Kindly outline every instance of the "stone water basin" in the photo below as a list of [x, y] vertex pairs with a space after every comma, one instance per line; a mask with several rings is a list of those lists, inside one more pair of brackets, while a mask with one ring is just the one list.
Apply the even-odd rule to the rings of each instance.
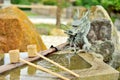
[[[67, 54], [63, 54], [64, 52], [62, 51], [58, 51], [60, 52], [55, 52], [55, 53], [48, 56], [47, 57], [62, 65], [75, 72], [79, 74], [81, 76], [78, 78], [76, 78], [68, 73], [69, 72], [66, 72], [50, 63], [46, 61], [41, 59], [37, 61], [34, 62], [34, 64], [40, 65], [51, 70], [60, 74], [72, 80], [118, 80], [119, 74], [119, 72], [109, 66], [100, 60], [94, 57], [93, 55], [85, 53], [80, 53], [77, 55], [69, 54], [65, 52]], [[21, 67], [20, 67], [4, 73], [0, 74], [0, 80], [60, 80], [60, 79], [56, 77], [42, 71], [36, 69], [36, 68], [26, 65]], [[4, 64], [4, 65], [9, 63], [9, 55], [7, 54], [4, 55], [4, 59], [1, 63], [1, 65]], [[27, 53], [22, 53], [19, 55], [23, 58], [27, 57]]]

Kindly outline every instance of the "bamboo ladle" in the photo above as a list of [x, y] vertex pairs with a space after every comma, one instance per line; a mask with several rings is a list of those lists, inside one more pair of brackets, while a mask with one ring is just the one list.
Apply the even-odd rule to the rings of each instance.
[[53, 75], [58, 77], [64, 80], [71, 80], [65, 77], [60, 75], [60, 74], [53, 72], [50, 70], [39, 65], [36, 65], [30, 62], [20, 58], [20, 62], [21, 61], [29, 65], [41, 70]]
[[21, 58], [20, 58], [19, 54], [19, 50], [10, 50], [9, 53], [10, 59], [10, 63], [14, 63], [15, 64], [21, 61], [22, 62], [23, 62], [29, 65], [41, 70], [53, 75], [60, 78], [64, 80], [71, 80], [57, 73], [53, 72], [50, 70], [39, 65], [36, 65], [32, 63]]
[[28, 55], [29, 57], [33, 57], [37, 55], [38, 56], [53, 64], [64, 70], [68, 72], [76, 77], [79, 77], [79, 75], [68, 69], [63, 66], [62, 66], [59, 64], [53, 61], [46, 57], [42, 55], [37, 53], [37, 50], [36, 45], [28, 45], [27, 47], [28, 51]]
[[64, 70], [68, 72], [76, 77], [79, 77], [79, 75], [68, 69], [63, 66], [62, 66], [59, 64], [55, 62], [44, 56], [40, 54], [36, 53], [36, 55], [40, 57], [53, 64]]

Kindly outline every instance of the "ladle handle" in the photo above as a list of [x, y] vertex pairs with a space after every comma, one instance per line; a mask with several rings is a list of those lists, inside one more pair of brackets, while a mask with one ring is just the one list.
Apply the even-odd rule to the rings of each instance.
[[29, 65], [41, 70], [53, 75], [58, 77], [64, 80], [71, 80], [67, 78], [62, 76], [61, 75], [51, 71], [50, 70], [39, 65], [39, 66], [29, 62], [25, 60], [20, 58], [20, 62], [21, 61]]
[[46, 57], [42, 55], [37, 53], [36, 55], [38, 55], [40, 57], [53, 64], [64, 70], [68, 72], [76, 77], [79, 77], [79, 75], [68, 69], [63, 66], [62, 66], [59, 64], [53, 61]]

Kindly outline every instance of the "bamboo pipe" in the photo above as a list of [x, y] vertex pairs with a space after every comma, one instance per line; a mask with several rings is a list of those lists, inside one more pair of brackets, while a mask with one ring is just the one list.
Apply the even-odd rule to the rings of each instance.
[[20, 62], [21, 61], [29, 65], [39, 69], [53, 75], [58, 77], [64, 80], [71, 80], [67, 78], [62, 76], [61, 75], [51, 71], [50, 70], [39, 65], [39, 66], [29, 62], [25, 60], [20, 58]]
[[51, 63], [55, 65], [68, 72], [76, 77], [79, 77], [79, 75], [68, 69], [55, 62], [44, 56], [40, 54], [37, 53], [35, 54], [42, 58]]

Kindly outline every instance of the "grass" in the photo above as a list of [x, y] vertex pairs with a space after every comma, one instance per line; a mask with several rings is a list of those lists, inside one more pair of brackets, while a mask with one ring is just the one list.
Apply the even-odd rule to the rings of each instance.
[[46, 24], [40, 23], [42, 24], [34, 24], [37, 30], [40, 34], [46, 35], [50, 35], [50, 31], [51, 32], [53, 28], [56, 28], [56, 25], [52, 24]]
[[[42, 23], [40, 24], [34, 24], [38, 32], [43, 35], [52, 35], [50, 34], [51, 32], [54, 28], [56, 28], [58, 27], [54, 24], [46, 24]], [[60, 29], [66, 30], [69, 29], [69, 26], [67, 26], [61, 25]]]
[[[50, 35], [50, 34], [52, 30], [53, 29], [58, 27], [54, 24], [49, 24], [41, 23], [39, 24], [34, 24], [38, 32], [43, 35]], [[31, 12], [32, 11], [24, 11], [27, 16], [30, 17], [32, 16], [33, 17], [39, 16], [39, 14]], [[67, 26], [61, 25], [60, 29], [66, 30]]]
[[24, 11], [27, 16], [39, 16], [39, 14], [31, 12], [32, 11]]
[[51, 29], [56, 27], [56, 25], [52, 24], [46, 24], [42, 23], [40, 24], [36, 24], [34, 25], [38, 28], [46, 28]]

